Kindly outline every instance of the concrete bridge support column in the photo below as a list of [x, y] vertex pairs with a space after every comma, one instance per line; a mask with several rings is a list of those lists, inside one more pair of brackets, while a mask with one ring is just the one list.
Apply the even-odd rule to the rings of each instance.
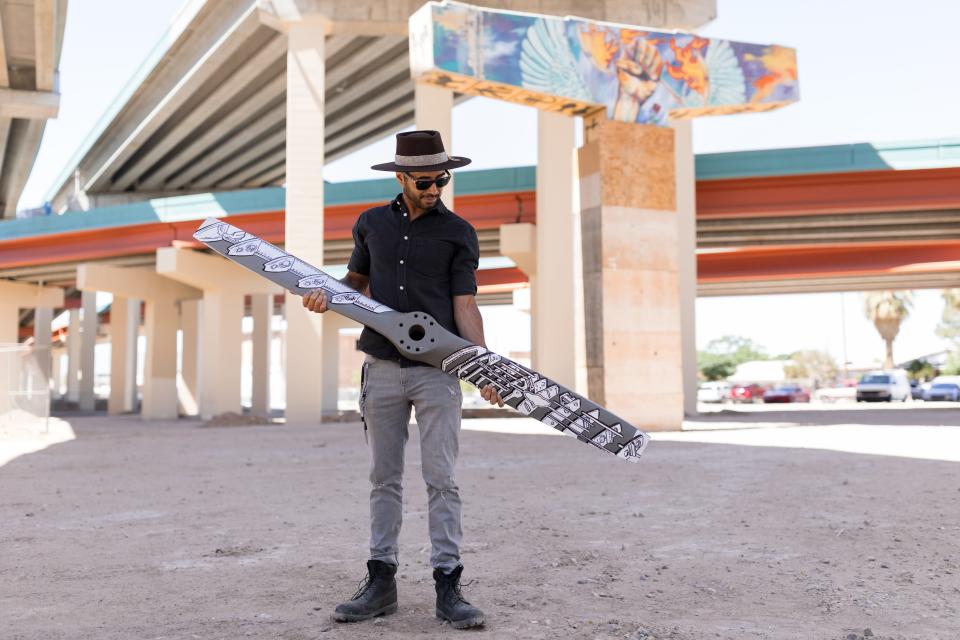
[[115, 296], [144, 299], [144, 332], [146, 340], [146, 351], [144, 361], [144, 378], [141, 417], [148, 420], [175, 419], [178, 415], [177, 384], [177, 333], [179, 326], [179, 300], [200, 298], [200, 291], [159, 275], [149, 267], [136, 267], [126, 268], [95, 264], [81, 264], [77, 270], [77, 287], [83, 291], [90, 290], [109, 291]]
[[536, 347], [531, 354], [533, 367], [562, 384], [580, 392], [586, 392], [586, 379], [583, 326], [582, 284], [582, 264], [579, 229], [580, 213], [575, 136], [576, 120], [560, 113], [538, 111], [538, 153], [536, 185], [536, 257], [537, 285], [531, 291], [532, 334], [536, 336]]
[[350, 319], [335, 313], [325, 314], [324, 323], [323, 362], [323, 398], [322, 409], [323, 415], [336, 415], [338, 411], [339, 369], [340, 358], [339, 337], [341, 329], [361, 326]]
[[651, 430], [680, 429], [683, 417], [682, 345], [677, 243], [679, 235], [675, 181], [674, 130], [667, 128], [630, 124], [608, 120], [603, 115], [585, 120], [585, 143], [579, 154], [581, 185], [587, 367], [589, 397], [642, 428]]
[[51, 337], [52, 331], [53, 307], [36, 307], [34, 315], [34, 345], [36, 349], [36, 361], [41, 373], [48, 381], [52, 381], [52, 342]]
[[251, 296], [251, 312], [253, 323], [251, 339], [252, 353], [252, 373], [251, 410], [254, 415], [265, 415], [269, 412], [270, 370], [270, 357], [272, 337], [273, 296], [268, 294], [259, 294]]
[[110, 314], [110, 333], [111, 353], [110, 394], [108, 400], [108, 413], [114, 415], [133, 411], [135, 406], [137, 338], [140, 319], [140, 300], [114, 296]]
[[[285, 248], [302, 259], [319, 267], [323, 265], [324, 227], [324, 104], [325, 78], [324, 51], [326, 32], [322, 21], [299, 20], [285, 23], [288, 34], [286, 148], [287, 184], [286, 189]], [[323, 396], [320, 386], [323, 375], [323, 315], [309, 312], [303, 309], [300, 297], [287, 292], [285, 296], [285, 316], [287, 321], [286, 350], [286, 416], [288, 423], [318, 423], [322, 414]]]
[[[454, 93], [446, 89], [428, 84], [416, 83], [415, 88], [415, 126], [417, 130], [435, 130], [440, 133], [446, 150], [448, 154], [455, 155], [456, 151], [453, 146], [452, 133], [452, 112], [454, 100]], [[454, 211], [454, 194], [455, 178], [444, 188], [442, 199], [447, 207]]]
[[81, 303], [82, 309], [81, 320], [79, 404], [80, 411], [93, 411], [95, 406], [94, 384], [95, 380], [95, 350], [97, 334], [98, 318], [96, 303], [96, 291], [83, 291], [81, 295]]
[[675, 138], [676, 205], [678, 228], [678, 268], [682, 350], [683, 402], [685, 415], [692, 416], [697, 414], [698, 371], [696, 345], [696, 307], [697, 285], [696, 236], [696, 190], [695, 161], [692, 139], [692, 120], [678, 120], [673, 123]]
[[180, 304], [181, 338], [181, 363], [179, 391], [180, 410], [183, 415], [194, 416], [199, 414], [199, 403], [202, 374], [202, 342], [199, 328], [202, 326], [203, 300], [183, 300]]
[[67, 342], [67, 368], [66, 399], [70, 402], [79, 402], [79, 378], [81, 345], [80, 312], [79, 308], [69, 310]]
[[168, 247], [157, 250], [157, 273], [203, 291], [203, 309], [201, 330], [202, 342], [202, 356], [199, 409], [201, 417], [208, 419], [220, 413], [241, 411], [241, 369], [242, 321], [244, 313], [244, 297], [248, 294], [275, 294], [280, 292], [279, 286], [221, 257], [207, 255], [191, 250]]

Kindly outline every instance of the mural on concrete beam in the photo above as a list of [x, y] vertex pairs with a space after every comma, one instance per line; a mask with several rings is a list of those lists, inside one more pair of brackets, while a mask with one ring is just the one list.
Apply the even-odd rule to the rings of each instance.
[[800, 99], [795, 50], [784, 46], [752, 44], [704, 38], [688, 33], [655, 31], [571, 17], [561, 18], [483, 9], [455, 2], [430, 2], [410, 17], [411, 66], [414, 79], [471, 95], [490, 97], [572, 115], [585, 115], [606, 109], [609, 119], [666, 126], [668, 119], [772, 110]]

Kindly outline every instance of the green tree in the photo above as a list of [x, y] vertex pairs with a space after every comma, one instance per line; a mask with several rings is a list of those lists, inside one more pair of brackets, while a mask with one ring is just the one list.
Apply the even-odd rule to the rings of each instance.
[[930, 380], [938, 375], [938, 370], [931, 363], [924, 359], [918, 359], [910, 362], [906, 368], [908, 376], [911, 380], [922, 381]]
[[763, 347], [748, 339], [738, 336], [724, 336], [708, 342], [704, 351], [698, 351], [698, 368], [703, 378], [710, 381], [724, 379], [733, 374], [739, 364], [752, 360], [759, 360], [768, 359]]
[[893, 343], [899, 332], [901, 323], [908, 317], [912, 306], [912, 291], [891, 291], [881, 291], [867, 292], [864, 296], [864, 309], [866, 317], [873, 322], [885, 343], [886, 349], [885, 368], [894, 368], [893, 351]]

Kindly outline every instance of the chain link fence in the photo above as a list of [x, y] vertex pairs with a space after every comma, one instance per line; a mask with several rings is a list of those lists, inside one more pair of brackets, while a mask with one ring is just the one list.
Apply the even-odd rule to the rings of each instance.
[[49, 371], [51, 356], [49, 348], [10, 344], [0, 344], [0, 438], [6, 435], [47, 434], [49, 427], [50, 403]]

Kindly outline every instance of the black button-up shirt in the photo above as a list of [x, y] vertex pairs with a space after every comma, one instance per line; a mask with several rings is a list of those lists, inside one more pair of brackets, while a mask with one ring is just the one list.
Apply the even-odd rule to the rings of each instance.
[[[428, 313], [449, 331], [459, 335], [454, 319], [453, 297], [459, 295], [475, 295], [477, 291], [476, 272], [479, 260], [479, 245], [476, 232], [470, 223], [449, 210], [438, 200], [436, 206], [411, 222], [401, 194], [388, 204], [363, 211], [352, 229], [355, 246], [348, 265], [348, 270], [370, 277], [370, 298], [401, 312], [422, 311]], [[377, 358], [399, 360], [403, 367], [422, 364], [407, 359], [382, 335], [365, 326], [359, 341], [359, 349]]]

